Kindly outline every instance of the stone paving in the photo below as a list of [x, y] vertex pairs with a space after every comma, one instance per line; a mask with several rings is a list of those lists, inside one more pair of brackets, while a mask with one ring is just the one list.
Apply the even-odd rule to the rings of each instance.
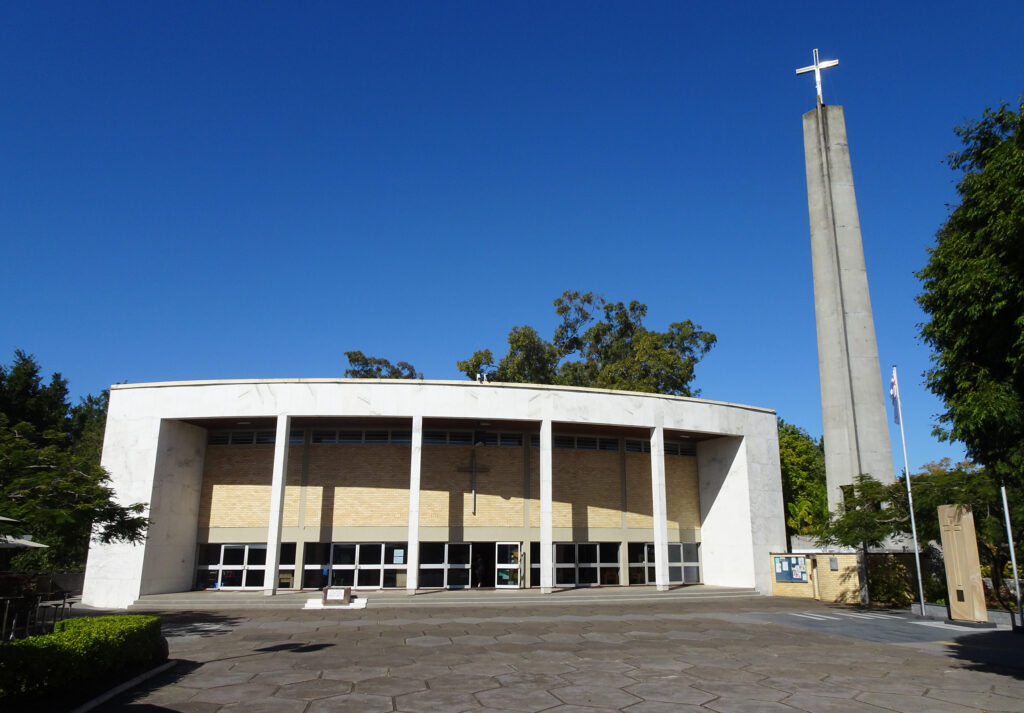
[[[963, 646], [948, 645], [945, 656], [907, 646], [871, 642], [783, 626], [757, 617], [764, 612], [827, 610], [819, 603], [752, 596], [717, 600], [660, 599], [658, 594], [641, 599], [491, 606], [469, 601], [463, 606], [414, 606], [343, 611], [261, 610], [167, 613], [164, 622], [176, 668], [99, 709], [107, 713], [174, 711], [185, 713], [386, 713], [458, 713], [462, 711], [584, 713], [806, 712], [816, 713], [1024, 711], [1024, 669], [973, 662]], [[1021, 636], [1004, 630], [979, 636], [1002, 635], [1001, 645], [1024, 645]]]

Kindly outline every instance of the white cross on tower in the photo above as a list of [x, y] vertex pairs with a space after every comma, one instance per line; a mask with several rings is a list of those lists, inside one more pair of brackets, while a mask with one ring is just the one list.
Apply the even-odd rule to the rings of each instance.
[[815, 76], [818, 103], [823, 105], [821, 79], [821, 69], [832, 67], [839, 64], [839, 60], [833, 60], [819, 61], [818, 48], [813, 49], [813, 64], [809, 66], [797, 69], [795, 74], [800, 74], [813, 71]]

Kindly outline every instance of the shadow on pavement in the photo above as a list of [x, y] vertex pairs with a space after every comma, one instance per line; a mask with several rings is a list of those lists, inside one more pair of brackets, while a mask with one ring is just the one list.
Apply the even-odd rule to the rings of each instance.
[[305, 653], [319, 651], [333, 646], [336, 644], [310, 644], [286, 643], [260, 648], [254, 649], [255, 652], [270, 652], [287, 651], [291, 653]]
[[1024, 680], [1024, 635], [1019, 631], [999, 630], [956, 637], [955, 644], [949, 650], [951, 657], [968, 664], [966, 668], [973, 670], [1005, 675]]
[[165, 637], [173, 637], [194, 636], [205, 637], [221, 635], [229, 633], [237, 626], [247, 620], [246, 618], [208, 612], [186, 611], [177, 611], [173, 612], [154, 612], [161, 620], [161, 631]]
[[150, 679], [102, 704], [95, 710], [102, 713], [147, 712], [164, 712], [173, 710], [158, 705], [141, 703], [134, 703], [130, 701], [144, 696], [151, 692], [174, 684], [187, 676], [200, 667], [201, 663], [182, 660], [176, 660], [176, 665], [167, 671]]

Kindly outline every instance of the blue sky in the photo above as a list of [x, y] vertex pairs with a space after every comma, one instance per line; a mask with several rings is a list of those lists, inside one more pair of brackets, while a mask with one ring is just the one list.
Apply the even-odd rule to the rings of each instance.
[[461, 378], [454, 363], [484, 346], [501, 353], [510, 327], [528, 323], [549, 336], [556, 322], [551, 302], [566, 289], [593, 290], [612, 300], [645, 301], [653, 329], [689, 318], [718, 335], [719, 343], [698, 367], [696, 383], [705, 398], [767, 406], [817, 436], [821, 428], [800, 114], [814, 107], [813, 78], [793, 71], [810, 63], [812, 47], [841, 64], [824, 72], [824, 101], [845, 107], [882, 368], [899, 364], [911, 467], [962, 451], [929, 435], [940, 404], [921, 384], [929, 353], [918, 341], [917, 271], [955, 196], [955, 175], [941, 161], [959, 146], [952, 127], [1024, 92], [1024, 4], [890, 3], [363, 2], [299, 3], [40, 2], [0, 5], [0, 296], [0, 362], [20, 347], [69, 379], [75, 398], [121, 381], [342, 376], [348, 349], [413, 363], [429, 378]]

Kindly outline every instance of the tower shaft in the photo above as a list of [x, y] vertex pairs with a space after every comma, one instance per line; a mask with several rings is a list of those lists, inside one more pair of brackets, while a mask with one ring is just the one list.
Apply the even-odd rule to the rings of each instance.
[[816, 109], [803, 114], [803, 122], [822, 412], [829, 508], [834, 509], [842, 500], [841, 486], [852, 484], [856, 475], [864, 473], [884, 483], [895, 481], [880, 368], [843, 110], [841, 106], [828, 106], [818, 103]]

